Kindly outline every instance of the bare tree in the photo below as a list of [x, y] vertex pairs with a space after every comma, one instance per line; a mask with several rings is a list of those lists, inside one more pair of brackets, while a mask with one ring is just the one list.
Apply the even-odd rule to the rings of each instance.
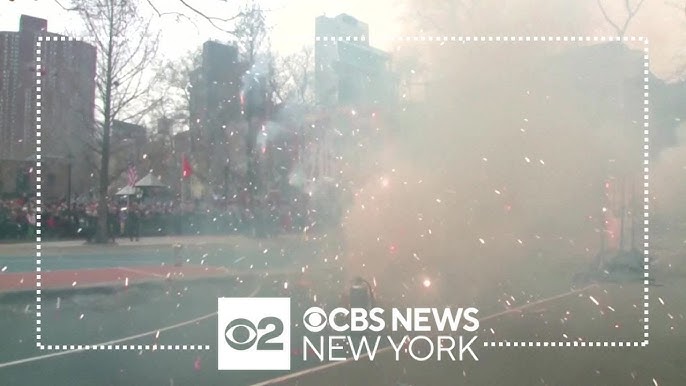
[[257, 1], [252, 1], [243, 6], [237, 18], [233, 34], [237, 40], [240, 54], [242, 60], [251, 66], [255, 64], [258, 56], [268, 50], [268, 46], [267, 36], [269, 29], [266, 22], [266, 12]]
[[284, 57], [276, 58], [273, 65], [272, 78], [270, 85], [281, 102], [290, 102], [305, 106], [310, 106], [314, 104], [314, 92], [313, 88], [314, 74], [314, 51], [312, 46], [306, 46], [299, 51]]
[[110, 161], [111, 154], [110, 137], [112, 126], [115, 120], [138, 122], [159, 103], [159, 100], [150, 100], [149, 86], [156, 78], [149, 73], [148, 68], [157, 51], [158, 36], [151, 31], [151, 20], [141, 17], [137, 3], [133, 1], [115, 0], [73, 0], [67, 9], [78, 12], [98, 52], [96, 76], [96, 116], [99, 122], [89, 142], [95, 158], [99, 160], [98, 215], [97, 228], [95, 240], [102, 243], [107, 241], [108, 192], [111, 172]]
[[257, 138], [262, 123], [266, 118], [268, 113], [271, 93], [268, 92], [268, 86], [271, 57], [269, 53], [268, 27], [266, 23], [266, 13], [256, 1], [252, 1], [243, 7], [235, 28], [235, 35], [241, 61], [248, 69], [242, 78], [241, 97], [244, 112], [248, 127], [245, 140], [246, 146], [246, 179], [252, 203], [252, 195], [258, 191], [257, 155], [255, 150]]
[[190, 116], [191, 88], [192, 90], [191, 78], [191, 73], [200, 66], [202, 54], [200, 48], [188, 52], [182, 56], [164, 63], [159, 70], [161, 75], [161, 81], [157, 82], [152, 92], [160, 98], [160, 102], [150, 114], [153, 121], [157, 118], [167, 117], [176, 123], [183, 122], [187, 126]]
[[631, 21], [637, 13], [645, 0], [639, 0], [635, 6], [632, 6], [630, 0], [624, 0], [624, 6], [626, 13], [626, 17], [623, 23], [616, 22], [610, 17], [603, 5], [602, 0], [596, 0], [599, 8], [604, 18], [613, 28], [619, 37], [625, 36], [626, 32]]
[[[172, 2], [168, 0], [140, 0], [149, 6], [158, 17], [174, 17], [178, 22], [182, 19], [189, 22], [197, 27], [197, 25], [193, 19], [189, 14], [199, 17], [204, 21], [208, 23], [217, 30], [230, 34], [234, 34], [233, 23], [242, 15], [240, 13], [227, 17], [219, 17], [206, 13], [193, 4], [194, 2], [187, 0], [176, 0], [183, 8], [187, 12], [175, 11], [160, 11], [159, 5], [166, 3], [168, 4]], [[77, 7], [68, 3], [68, 0], [54, 0], [60, 7], [66, 10], [71, 11], [77, 10]], [[217, 2], [227, 3], [227, 0], [214, 0]]]

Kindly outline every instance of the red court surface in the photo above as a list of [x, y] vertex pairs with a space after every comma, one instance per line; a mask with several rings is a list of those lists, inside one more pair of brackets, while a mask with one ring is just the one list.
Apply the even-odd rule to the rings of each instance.
[[40, 288], [44, 290], [57, 290], [78, 289], [100, 287], [124, 287], [136, 284], [153, 282], [174, 281], [233, 276], [238, 274], [223, 267], [217, 267], [194, 265], [185, 265], [183, 266], [144, 266], [70, 270], [60, 270], [41, 272], [40, 287], [37, 286], [37, 272], [0, 273], [0, 293], [32, 291]]

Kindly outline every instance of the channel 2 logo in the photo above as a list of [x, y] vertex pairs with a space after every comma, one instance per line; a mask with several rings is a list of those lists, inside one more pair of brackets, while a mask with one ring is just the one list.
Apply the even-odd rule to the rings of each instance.
[[218, 298], [218, 370], [290, 370], [291, 353], [290, 326], [290, 298]]

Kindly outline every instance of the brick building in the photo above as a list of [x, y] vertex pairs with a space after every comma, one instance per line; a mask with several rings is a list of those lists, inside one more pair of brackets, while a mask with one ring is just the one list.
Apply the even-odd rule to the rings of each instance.
[[42, 155], [45, 160], [43, 170], [44, 179], [43, 192], [46, 197], [64, 197], [69, 189], [75, 194], [85, 192], [91, 187], [90, 170], [83, 141], [93, 135], [94, 125], [96, 48], [86, 43], [75, 41], [61, 41], [62, 35], [47, 32], [47, 20], [21, 15], [19, 31], [0, 32], [0, 164], [4, 183], [0, 188], [3, 193], [20, 193], [17, 184], [23, 174], [33, 173], [32, 162], [35, 158], [37, 41], [40, 35], [45, 38], [41, 45], [41, 93]]

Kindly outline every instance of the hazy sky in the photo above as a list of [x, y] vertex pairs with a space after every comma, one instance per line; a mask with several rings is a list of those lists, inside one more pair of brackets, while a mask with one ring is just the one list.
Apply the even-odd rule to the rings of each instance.
[[[390, 0], [262, 0], [263, 7], [271, 10], [268, 21], [273, 27], [271, 36], [274, 49], [283, 53], [295, 52], [304, 45], [311, 44], [314, 36], [314, 17], [325, 14], [332, 16], [346, 12], [369, 24], [372, 45], [390, 51], [396, 44], [384, 37], [421, 34], [406, 22], [414, 14], [399, 4], [413, 4], [412, 9], [424, 9], [441, 14], [446, 6], [446, 0], [427, 2], [423, 0], [394, 1]], [[651, 68], [659, 77], [670, 78], [686, 64], [686, 14], [681, 0], [645, 0], [640, 10], [630, 25], [627, 35], [650, 37], [651, 44]], [[156, 19], [157, 26], [162, 29], [161, 54], [173, 57], [200, 46], [207, 39], [229, 40], [229, 35], [214, 28], [206, 21], [197, 16], [193, 17], [195, 24], [184, 20], [177, 22], [174, 16], [165, 16]], [[3, 9], [0, 15], [0, 30], [18, 30], [19, 15], [26, 14], [49, 19], [49, 31], [60, 33], [74, 30], [79, 24], [78, 17], [62, 10], [54, 0], [20, 0], [12, 2], [3, 1]], [[220, 17], [234, 15], [244, 0], [187, 0], [188, 3], [210, 15]], [[592, 36], [611, 35], [613, 31], [603, 19], [595, 0], [568, 0], [573, 1], [584, 1], [588, 9], [587, 17], [597, 28], [575, 31], [579, 34]], [[188, 15], [194, 15], [177, 0], [140, 0], [142, 8], [152, 16], [153, 11], [146, 1], [151, 1], [161, 12], [180, 11]], [[513, 0], [507, 3], [508, 9], [524, 12], [540, 10], [544, 12], [548, 0]], [[618, 22], [625, 18], [624, 0], [602, 0], [611, 15]], [[550, 27], [548, 32], [563, 31], [564, 20], [573, 16], [557, 13], [540, 22]], [[472, 20], [474, 28], [466, 29], [477, 36], [482, 23], [489, 23], [487, 14]], [[463, 4], [480, 3], [473, 0], [459, 0]], [[66, 4], [70, 0], [59, 0]]]
[[[260, 2], [264, 8], [271, 10], [268, 21], [273, 27], [271, 38], [275, 49], [282, 52], [293, 52], [305, 45], [312, 43], [314, 34], [314, 18], [324, 14], [331, 16], [346, 12], [369, 24], [372, 43], [376, 45], [374, 41], [374, 35], [396, 35], [400, 33], [398, 20], [402, 11], [390, 0], [367, 1], [363, 0], [350, 0], [343, 2], [339, 0], [268, 0]], [[158, 20], [162, 32], [161, 52], [171, 56], [177, 55], [198, 46], [208, 39], [228, 40], [229, 35], [213, 27], [175, 0], [151, 0], [160, 12], [178, 11], [193, 17], [195, 24], [183, 19], [177, 23], [175, 16], [164, 16]], [[73, 26], [78, 24], [78, 17], [63, 10], [54, 0], [21, 0], [11, 3], [5, 2], [3, 11], [0, 15], [0, 30], [17, 30], [19, 25], [19, 16], [25, 14], [48, 19], [48, 25], [51, 32], [61, 33], [74, 30]], [[244, 2], [213, 0], [189, 0], [188, 3], [212, 16], [225, 17], [235, 14], [238, 6]], [[154, 11], [147, 5], [146, 0], [141, 0], [141, 6], [152, 15]], [[62, 4], [68, 4], [68, 0], [62, 0]]]

